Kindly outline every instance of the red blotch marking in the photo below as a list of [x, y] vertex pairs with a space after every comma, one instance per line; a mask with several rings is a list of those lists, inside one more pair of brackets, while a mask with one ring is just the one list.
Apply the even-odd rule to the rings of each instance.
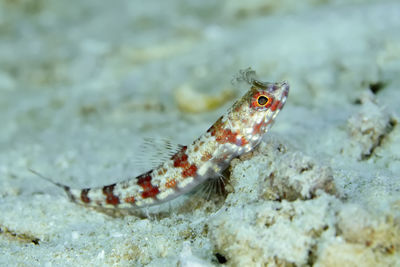
[[212, 158], [212, 154], [207, 152], [203, 155], [202, 154], [201, 161], [203, 161], [204, 162], [210, 160]]
[[276, 99], [273, 103], [270, 109], [272, 110], [270, 111], [275, 111], [277, 109], [281, 102], [280, 101]]
[[288, 90], [285, 90], [283, 94], [283, 96], [287, 97], [288, 95]]
[[123, 200], [127, 203], [134, 203], [135, 202], [135, 198], [132, 196], [128, 197], [127, 197]]
[[186, 154], [187, 148], [187, 146], [184, 146], [180, 151], [173, 156], [172, 157], [174, 167], [178, 168], [179, 167], [183, 169], [182, 172], [182, 177], [185, 178], [192, 176], [195, 176], [197, 171], [197, 167], [193, 164], [189, 164], [188, 159], [188, 155]]
[[238, 134], [233, 132], [229, 129], [222, 129], [217, 135], [216, 139], [218, 143], [224, 144], [229, 142], [230, 143], [235, 143], [236, 141], [237, 135]]
[[153, 198], [159, 193], [159, 189], [157, 186], [153, 186], [151, 183], [152, 178], [151, 176], [151, 172], [149, 172], [147, 173], [142, 175], [137, 178], [138, 179], [137, 184], [143, 188], [143, 192], [141, 194], [142, 198], [148, 198], [152, 197]]
[[164, 175], [167, 171], [167, 169], [163, 168], [162, 168], [158, 170], [157, 173], [160, 177], [161, 176]]
[[259, 134], [261, 131], [261, 127], [266, 126], [272, 123], [273, 121], [271, 118], [269, 121], [265, 122], [263, 121], [258, 124], [256, 124], [253, 128], [253, 133], [255, 134]]
[[187, 167], [189, 163], [188, 162], [188, 155], [186, 154], [187, 148], [187, 146], [183, 146], [181, 150], [177, 153], [174, 155], [173, 155], [171, 159], [172, 159], [174, 163], [174, 167], [179, 167], [183, 168]]
[[222, 129], [218, 132], [216, 132], [215, 137], [217, 142], [221, 144], [231, 143], [240, 146], [242, 146], [248, 143], [248, 142], [243, 136], [238, 139], [239, 132], [233, 132], [229, 129]]
[[266, 125], [264, 121], [261, 122], [257, 124], [253, 127], [253, 134], [259, 134], [261, 132], [261, 128]]
[[242, 136], [238, 141], [238, 137], [239, 133], [237, 132], [233, 132], [229, 129], [226, 129], [222, 128], [223, 123], [222, 122], [223, 117], [221, 117], [213, 126], [209, 128], [208, 132], [210, 132], [211, 136], [215, 136], [217, 142], [221, 144], [231, 143], [239, 146], [243, 146], [247, 144], [249, 142]]
[[187, 168], [182, 171], [182, 177], [185, 178], [193, 176], [195, 176], [197, 171], [197, 166], [193, 164], [191, 165]]
[[83, 189], [81, 192], [81, 198], [82, 202], [86, 203], [90, 203], [91, 200], [90, 199], [88, 196], [88, 191], [89, 193], [90, 189]]
[[280, 102], [279, 106], [278, 104], [278, 109], [282, 109], [284, 104], [283, 102]]
[[217, 130], [215, 126], [213, 126], [207, 131], [210, 132], [211, 136], [215, 136], [217, 132]]
[[208, 132], [213, 136], [215, 136], [216, 133], [219, 132], [222, 127], [223, 123], [222, 122], [223, 116], [222, 116], [206, 131]]
[[109, 204], [114, 205], [118, 205], [120, 202], [119, 197], [114, 195], [113, 191], [115, 186], [115, 184], [111, 184], [113, 185], [110, 185], [103, 187], [103, 194], [106, 195], [106, 203]]
[[177, 183], [175, 179], [170, 179], [172, 180], [168, 180], [165, 184], [166, 187], [169, 188], [175, 188], [177, 184]]
[[154, 198], [159, 192], [159, 191], [158, 187], [153, 187], [149, 190], [145, 191], [143, 191], [141, 195], [142, 195], [142, 198]]
[[244, 138], [246, 137], [242, 136], [239, 140], [236, 141], [236, 145], [241, 146], [243, 146], [249, 142]]

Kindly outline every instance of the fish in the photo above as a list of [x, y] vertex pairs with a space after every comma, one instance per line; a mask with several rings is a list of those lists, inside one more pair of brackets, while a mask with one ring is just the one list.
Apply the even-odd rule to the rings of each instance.
[[204, 133], [189, 145], [180, 145], [178, 151], [158, 166], [138, 176], [127, 179], [120, 182], [99, 187], [78, 189], [50, 180], [32, 169], [32, 172], [60, 187], [64, 190], [71, 201], [85, 206], [116, 209], [136, 208], [147, 207], [161, 204], [176, 198], [193, 190], [198, 186], [211, 179], [218, 179], [227, 168], [232, 160], [255, 149], [272, 126], [278, 114], [285, 104], [289, 93], [289, 85], [286, 81], [280, 82], [263, 82], [254, 78], [255, 73], [252, 69], [241, 70], [238, 79], [244, 81], [248, 88], [247, 92], [230, 107], [227, 112], [223, 115]]

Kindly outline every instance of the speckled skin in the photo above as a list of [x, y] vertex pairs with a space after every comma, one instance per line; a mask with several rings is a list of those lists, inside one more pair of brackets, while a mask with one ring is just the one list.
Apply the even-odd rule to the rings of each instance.
[[264, 83], [247, 77], [248, 72], [243, 72], [244, 78], [250, 88], [244, 96], [240, 99], [203, 134], [190, 145], [181, 147], [179, 151], [163, 164], [152, 170], [137, 177], [114, 184], [98, 188], [75, 189], [59, 184], [73, 201], [84, 205], [111, 208], [126, 208], [152, 206], [168, 201], [188, 192], [208, 179], [219, 177], [222, 171], [226, 169], [232, 159], [252, 150], [258, 145], [264, 135], [270, 128], [275, 118], [286, 102], [290, 86], [286, 82], [278, 83]]

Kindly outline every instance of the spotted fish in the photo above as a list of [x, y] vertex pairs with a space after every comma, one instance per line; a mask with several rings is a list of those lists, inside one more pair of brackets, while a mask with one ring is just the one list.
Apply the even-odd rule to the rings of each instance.
[[54, 183], [63, 188], [71, 200], [77, 203], [89, 206], [108, 208], [122, 208], [145, 207], [163, 203], [190, 191], [208, 179], [216, 179], [228, 166], [231, 160], [254, 149], [260, 142], [263, 136], [270, 128], [279, 112], [283, 108], [288, 96], [289, 86], [286, 82], [276, 83], [262, 82], [252, 78], [250, 74], [255, 73], [250, 70], [242, 71], [242, 77], [247, 83], [249, 90], [222, 116], [203, 134], [190, 145], [180, 147], [179, 151], [158, 167], [131, 179], [97, 188], [74, 189], [58, 183]]

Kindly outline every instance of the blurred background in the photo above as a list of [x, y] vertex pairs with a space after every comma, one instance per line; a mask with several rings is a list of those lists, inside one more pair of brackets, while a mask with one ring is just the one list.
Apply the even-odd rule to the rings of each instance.
[[[332, 168], [338, 192], [346, 199], [393, 214], [396, 209], [389, 205], [398, 201], [400, 161], [400, 130], [396, 127], [400, 108], [400, 2], [385, 0], [246, 0], [201, 0], [139, 1], [135, 0], [101, 1], [0, 0], [0, 225], [13, 226], [15, 231], [29, 229], [32, 221], [45, 226], [35, 234], [47, 238], [47, 231], [68, 231], [68, 227], [57, 230], [46, 224], [47, 218], [34, 215], [47, 209], [48, 202], [62, 197], [54, 186], [34, 176], [27, 169], [32, 168], [57, 181], [78, 187], [105, 185], [137, 175], [159, 163], [165, 153], [164, 141], [152, 141], [166, 139], [179, 144], [188, 144], [205, 131], [246, 89], [231, 83], [239, 70], [251, 67], [262, 81], [288, 81], [291, 86], [288, 102], [276, 121], [270, 135]], [[15, 244], [0, 260], [5, 264], [20, 247]], [[64, 221], [63, 208], [55, 202], [53, 213]], [[25, 212], [24, 217], [13, 211], [14, 206]], [[29, 262], [36, 257], [35, 250], [30, 250]], [[55, 255], [64, 251], [54, 245]]]
[[[339, 0], [279, 1], [258, 0], [244, 1], [132, 1], [102, 2], [90, 0], [72, 4], [67, 1], [35, 0], [1, 0], [0, 5], [0, 131], [0, 175], [4, 188], [10, 187], [17, 191], [21, 190], [16, 179], [21, 183], [32, 176], [25, 169], [31, 167], [72, 182], [78, 182], [71, 177], [80, 177], [78, 185], [101, 184], [106, 179], [117, 176], [122, 178], [136, 174], [155, 165], [146, 153], [162, 154], [162, 148], [152, 147], [140, 148], [144, 138], [166, 138], [178, 143], [189, 143], [209, 127], [246, 89], [233, 86], [231, 80], [240, 69], [251, 67], [256, 71], [261, 80], [270, 81], [288, 80], [292, 87], [287, 105], [273, 130], [306, 152], [329, 158], [344, 148], [338, 145], [346, 135], [345, 122], [361, 102], [362, 94], [368, 91], [382, 99], [382, 103], [392, 111], [398, 111], [400, 54], [400, 7], [398, 1], [343, 1]], [[2, 190], [0, 195], [7, 195], [11, 190]]]

